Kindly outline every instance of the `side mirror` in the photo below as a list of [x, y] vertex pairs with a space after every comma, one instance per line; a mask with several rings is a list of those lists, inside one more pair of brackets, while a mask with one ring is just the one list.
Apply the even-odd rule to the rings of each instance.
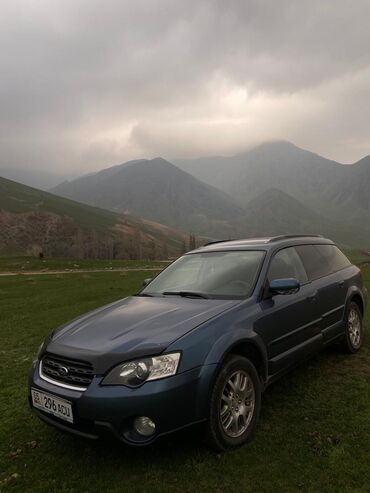
[[152, 280], [152, 278], [148, 278], [144, 279], [144, 280], [142, 284], [143, 287], [146, 287]]
[[291, 278], [285, 279], [276, 279], [271, 281], [269, 285], [269, 291], [274, 295], [278, 295], [276, 294], [282, 295], [293, 294], [299, 291], [300, 287], [300, 283], [297, 279]]

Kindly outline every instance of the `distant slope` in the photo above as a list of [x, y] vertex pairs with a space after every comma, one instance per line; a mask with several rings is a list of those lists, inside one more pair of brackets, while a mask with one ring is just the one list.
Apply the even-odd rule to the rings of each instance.
[[286, 234], [321, 234], [334, 240], [344, 246], [356, 246], [360, 247], [366, 244], [369, 238], [368, 234], [350, 225], [345, 226], [339, 221], [333, 221], [322, 216], [313, 211], [286, 193], [276, 189], [271, 189], [264, 192], [249, 202], [246, 207], [246, 212], [238, 226], [240, 231], [244, 230], [247, 237]]
[[98, 231], [100, 230], [104, 231], [108, 228], [113, 227], [119, 220], [119, 214], [101, 209], [89, 206], [70, 200], [9, 180], [0, 177], [0, 208], [8, 212], [16, 213], [29, 212], [46, 212], [67, 217], [80, 227], [87, 228], [93, 228]]
[[47, 190], [58, 184], [62, 181], [74, 175], [71, 173], [67, 174], [59, 174], [52, 171], [46, 170], [16, 167], [0, 167], [0, 176], [23, 184], [43, 190]]
[[50, 255], [61, 255], [85, 257], [101, 257], [146, 258], [159, 256], [163, 254], [171, 255], [181, 253], [186, 236], [163, 225], [127, 215], [92, 207], [11, 181], [0, 177], [0, 253], [26, 253], [42, 251]]
[[115, 211], [131, 213], [137, 215], [188, 231], [209, 235], [215, 234], [222, 229], [227, 231], [229, 224], [234, 218], [242, 213], [242, 209], [228, 196], [222, 192], [200, 181], [161, 158], [135, 161], [103, 170], [98, 173], [63, 183], [52, 189], [52, 193]]
[[344, 245], [366, 247], [370, 244], [370, 223], [369, 196], [369, 162], [367, 158], [352, 166], [347, 166], [323, 158], [286, 142], [275, 142], [262, 145], [246, 153], [230, 158], [215, 158], [187, 161], [186, 168], [209, 182], [220, 187], [222, 191], [207, 185], [162, 159], [132, 161], [62, 184], [54, 189], [55, 193], [113, 210], [135, 214], [208, 237], [221, 238], [250, 236], [251, 230], [256, 234], [322, 232]]
[[241, 202], [245, 204], [263, 192], [272, 188], [279, 189], [295, 197], [300, 201], [303, 197], [311, 201], [322, 195], [323, 188], [329, 187], [333, 179], [336, 184], [345, 166], [317, 155], [313, 153], [299, 148], [293, 144], [283, 141], [266, 143], [248, 151], [231, 157], [203, 158], [195, 160], [175, 160], [177, 165], [210, 184], [230, 194]]
[[348, 204], [360, 207], [363, 210], [370, 211], [370, 156], [366, 156], [354, 164], [342, 167], [340, 176], [338, 176], [333, 192], [332, 196], [336, 203]]
[[272, 188], [278, 189], [292, 196], [322, 216], [336, 220], [340, 218], [343, 227], [354, 226], [369, 231], [370, 215], [370, 156], [352, 165], [344, 165], [300, 148], [288, 142], [269, 142], [261, 145], [247, 152], [229, 157], [214, 157], [191, 160], [174, 160], [177, 165], [197, 177], [229, 194], [242, 205], [246, 205], [249, 201]]

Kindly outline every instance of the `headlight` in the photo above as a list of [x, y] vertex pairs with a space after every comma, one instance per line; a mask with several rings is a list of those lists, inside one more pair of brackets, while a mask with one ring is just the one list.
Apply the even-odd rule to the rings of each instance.
[[43, 349], [44, 344], [44, 340], [40, 345], [35, 356], [33, 361], [36, 362], [39, 360]]
[[143, 384], [144, 382], [164, 378], [176, 374], [180, 358], [180, 353], [173, 353], [159, 356], [132, 361], [121, 364], [112, 369], [102, 381], [102, 385], [124, 385], [130, 387], [137, 387]]

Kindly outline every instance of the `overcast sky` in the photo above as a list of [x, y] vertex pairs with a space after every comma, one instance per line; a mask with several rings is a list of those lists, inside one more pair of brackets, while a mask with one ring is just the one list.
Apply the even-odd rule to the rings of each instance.
[[2, 0], [0, 20], [0, 167], [23, 166], [72, 172], [87, 172], [135, 158], [161, 156], [165, 158], [237, 153], [265, 140], [283, 139], [343, 162], [352, 162], [370, 152], [370, 2], [366, 0], [265, 0], [115, 0]]

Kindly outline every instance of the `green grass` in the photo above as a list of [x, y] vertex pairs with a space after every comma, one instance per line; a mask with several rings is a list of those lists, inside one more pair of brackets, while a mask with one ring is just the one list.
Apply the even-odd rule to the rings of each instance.
[[348, 249], [348, 250], [344, 249], [344, 252], [350, 260], [354, 263], [358, 265], [362, 265], [364, 263], [370, 263], [370, 251], [365, 249], [363, 250]]
[[119, 214], [99, 208], [94, 207], [61, 197], [0, 177], [0, 209], [15, 213], [35, 211], [43, 211], [53, 213], [62, 216], [67, 216], [72, 219], [75, 223], [83, 228], [93, 229], [99, 232], [103, 232], [110, 228], [119, 222]]
[[[147, 272], [91, 273], [70, 275], [20, 276], [0, 278], [0, 477], [1, 491], [8, 492], [153, 492], [290, 492], [370, 492], [370, 343], [368, 333], [363, 349], [355, 356], [344, 355], [334, 349], [328, 350], [296, 369], [267, 390], [264, 396], [261, 416], [254, 442], [236, 451], [221, 455], [210, 452], [196, 440], [198, 429], [169, 437], [146, 449], [132, 449], [116, 443], [88, 442], [59, 432], [41, 423], [30, 411], [27, 404], [27, 373], [34, 355], [41, 341], [51, 329], [83, 312], [136, 291], [145, 277], [149, 277]], [[366, 283], [370, 288], [370, 266], [364, 268]], [[369, 330], [369, 310], [366, 324]]]
[[[166, 264], [162, 262], [155, 262], [144, 260], [116, 260], [84, 259], [49, 257], [41, 260], [37, 257], [28, 256], [0, 256], [0, 272], [6, 272], [11, 271], [13, 272], [69, 270], [102, 269], [151, 268], [149, 267], [161, 268]], [[346, 255], [355, 263], [360, 265], [364, 262], [370, 262], [370, 255], [368, 256], [361, 252], [360, 250], [345, 250]]]
[[0, 257], [0, 272], [6, 272], [49, 271], [67, 270], [106, 269], [134, 269], [141, 268], [145, 269], [150, 268], [163, 268], [166, 264], [162, 262], [155, 262], [144, 260], [110, 260], [88, 259], [76, 259], [52, 257], [41, 260], [36, 257]]

